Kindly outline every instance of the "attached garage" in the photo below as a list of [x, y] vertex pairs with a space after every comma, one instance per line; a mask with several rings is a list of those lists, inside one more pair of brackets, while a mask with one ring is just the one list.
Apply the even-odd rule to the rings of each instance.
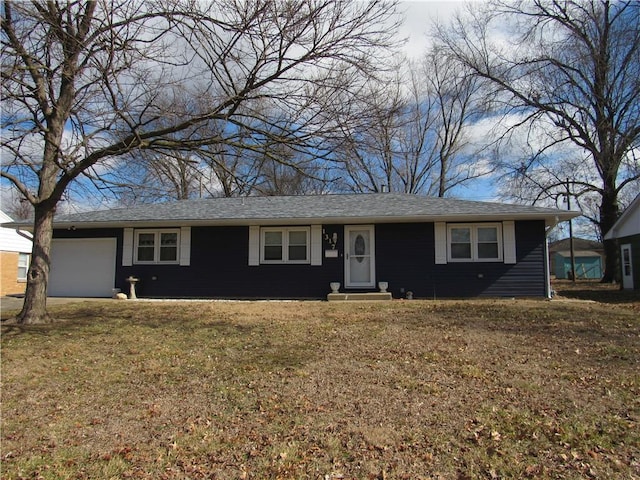
[[111, 297], [115, 282], [116, 250], [117, 243], [115, 238], [84, 238], [80, 239], [53, 239], [51, 256], [52, 260], [48, 291], [49, 296], [74, 297]]

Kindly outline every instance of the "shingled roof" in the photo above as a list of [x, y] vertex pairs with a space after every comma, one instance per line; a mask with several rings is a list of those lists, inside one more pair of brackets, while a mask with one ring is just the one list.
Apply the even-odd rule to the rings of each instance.
[[571, 212], [554, 209], [508, 204], [483, 202], [422, 196], [402, 193], [383, 193], [379, 194], [337, 194], [297, 196], [241, 197], [188, 200], [158, 204], [148, 204], [131, 207], [56, 216], [54, 223], [55, 228], [75, 227], [79, 228], [119, 226], [158, 226], [280, 224], [339, 223], [376, 223], [442, 221], [466, 221], [540, 219], [550, 225], [577, 216], [580, 212]]

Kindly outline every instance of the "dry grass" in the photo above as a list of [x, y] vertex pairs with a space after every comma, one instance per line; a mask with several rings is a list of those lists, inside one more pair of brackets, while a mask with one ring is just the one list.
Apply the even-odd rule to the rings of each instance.
[[576, 478], [640, 478], [640, 304], [632, 302], [622, 303], [475, 300], [331, 304], [324, 302], [240, 303], [86, 303], [53, 308], [59, 323], [30, 327], [2, 326], [2, 478], [70, 478], [261, 479]]

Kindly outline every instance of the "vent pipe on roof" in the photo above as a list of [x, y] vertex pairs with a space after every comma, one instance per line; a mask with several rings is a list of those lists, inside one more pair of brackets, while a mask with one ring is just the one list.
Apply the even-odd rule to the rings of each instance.
[[383, 184], [381, 186], [381, 192], [383, 193], [387, 193], [389, 190], [387, 185]]

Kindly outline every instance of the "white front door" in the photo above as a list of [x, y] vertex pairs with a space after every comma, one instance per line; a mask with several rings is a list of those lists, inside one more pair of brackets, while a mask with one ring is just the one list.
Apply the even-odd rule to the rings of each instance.
[[633, 274], [632, 255], [631, 244], [621, 245], [621, 256], [622, 278], [622, 285], [624, 289], [634, 289], [633, 280]]
[[375, 250], [374, 229], [374, 225], [360, 225], [358, 226], [345, 226], [345, 287], [350, 288], [366, 288], [375, 286]]

